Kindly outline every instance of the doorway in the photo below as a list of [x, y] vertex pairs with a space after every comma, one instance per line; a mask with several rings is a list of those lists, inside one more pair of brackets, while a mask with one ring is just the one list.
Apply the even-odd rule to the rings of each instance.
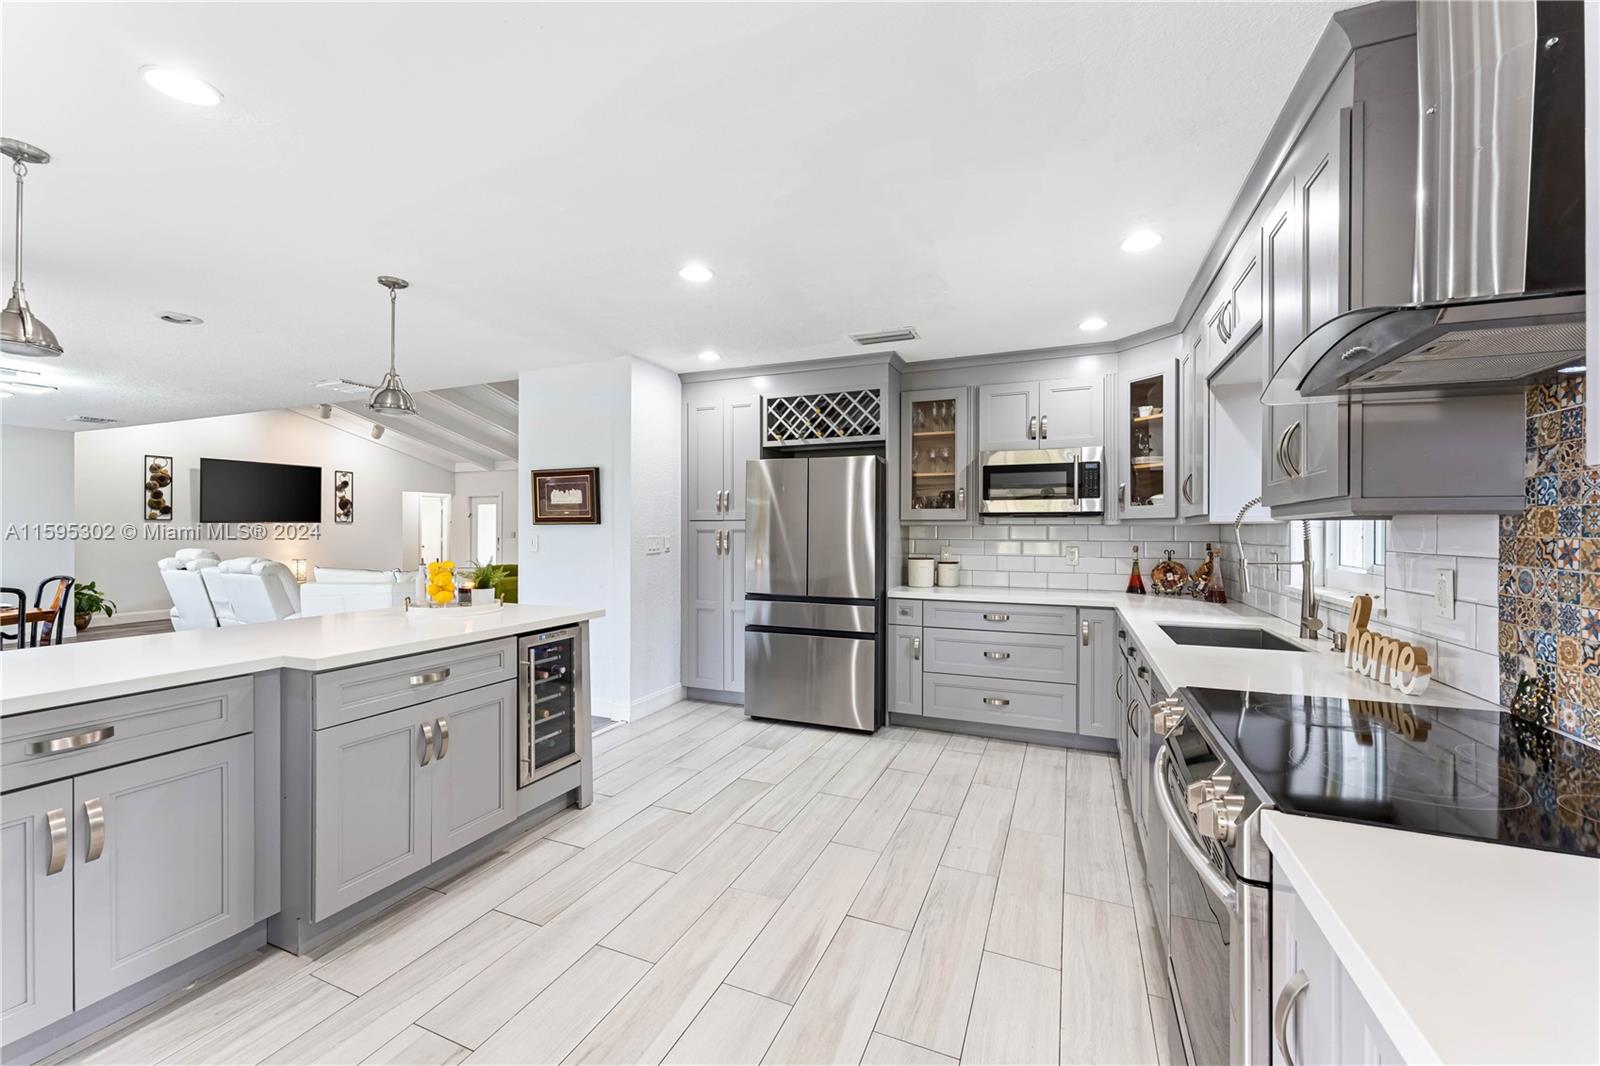
[[470, 496], [468, 502], [469, 541], [471, 558], [480, 565], [494, 564], [502, 561], [501, 532], [501, 497], [497, 495]]
[[409, 561], [420, 560], [425, 563], [449, 558], [450, 505], [452, 497], [448, 494], [407, 492], [403, 494], [404, 504], [403, 524], [406, 535], [404, 539], [411, 557]]

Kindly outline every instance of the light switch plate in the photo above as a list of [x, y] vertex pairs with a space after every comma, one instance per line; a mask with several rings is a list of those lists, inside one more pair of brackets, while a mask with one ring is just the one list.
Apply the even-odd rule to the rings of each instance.
[[1077, 545], [1070, 545], [1067, 549], [1067, 553], [1070, 565], [1075, 567], [1079, 565], [1080, 557], [1080, 547]]
[[1440, 568], [1435, 571], [1434, 599], [1436, 615], [1443, 619], [1455, 619], [1455, 573], [1453, 569]]

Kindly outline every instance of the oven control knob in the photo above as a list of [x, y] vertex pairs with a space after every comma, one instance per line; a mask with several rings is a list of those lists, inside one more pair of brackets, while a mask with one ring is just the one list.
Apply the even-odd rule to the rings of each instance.
[[1164, 737], [1171, 735], [1180, 728], [1185, 712], [1182, 703], [1175, 698], [1157, 702], [1152, 708], [1152, 727], [1156, 734]]
[[1218, 798], [1202, 802], [1196, 812], [1196, 823], [1200, 835], [1226, 845], [1231, 843], [1236, 833], [1238, 819], [1244, 804], [1244, 798], [1236, 794], [1226, 794]]
[[1186, 789], [1186, 802], [1190, 814], [1196, 814], [1203, 803], [1219, 799], [1226, 795], [1232, 784], [1231, 774], [1219, 773], [1208, 778], [1189, 784]]

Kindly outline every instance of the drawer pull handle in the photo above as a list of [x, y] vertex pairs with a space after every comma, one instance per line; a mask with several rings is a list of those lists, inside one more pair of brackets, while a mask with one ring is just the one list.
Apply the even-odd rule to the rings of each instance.
[[110, 739], [115, 736], [115, 726], [108, 725], [79, 734], [33, 742], [27, 747], [27, 754], [32, 755], [51, 754], [79, 749], [95, 745]]
[[423, 750], [419, 765], [424, 766], [428, 765], [433, 759], [433, 731], [430, 723], [424, 722], [420, 726], [423, 743]]
[[985, 651], [983, 654], [985, 658], [992, 660], [999, 661], [1008, 660], [1011, 656], [1010, 652], [998, 651]]
[[437, 759], [441, 761], [447, 756], [449, 744], [449, 731], [447, 718], [440, 717], [436, 721], [438, 733]]
[[92, 862], [100, 858], [104, 849], [106, 824], [103, 806], [99, 797], [84, 802], [84, 810], [88, 827], [89, 836], [84, 858], [85, 863]]
[[1009, 621], [1011, 615], [1004, 613], [985, 613], [983, 616], [984, 620], [997, 623]]
[[440, 683], [449, 678], [452, 670], [448, 667], [430, 672], [411, 676], [409, 680], [410, 685], [415, 686]]
[[68, 849], [68, 824], [65, 809], [56, 808], [47, 812], [47, 820], [50, 842], [50, 849], [46, 875], [58, 874], [64, 867]]
[[1009, 699], [993, 697], [984, 697], [982, 701], [986, 705], [998, 707], [1008, 706], [1010, 702]]

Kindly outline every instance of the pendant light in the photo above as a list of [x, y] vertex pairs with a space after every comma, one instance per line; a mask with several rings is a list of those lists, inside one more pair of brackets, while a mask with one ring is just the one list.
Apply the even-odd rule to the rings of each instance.
[[390, 276], [380, 276], [377, 282], [389, 290], [391, 308], [390, 367], [382, 382], [371, 394], [367, 405], [370, 410], [383, 414], [407, 415], [416, 413], [414, 402], [395, 369], [395, 323], [397, 291], [408, 287], [410, 283], [401, 278]]
[[64, 350], [51, 329], [33, 315], [27, 303], [22, 277], [23, 243], [23, 187], [29, 164], [45, 164], [51, 160], [48, 153], [32, 145], [9, 138], [0, 138], [0, 153], [12, 159], [16, 183], [15, 254], [14, 284], [10, 298], [0, 315], [0, 351], [10, 354], [31, 357], [58, 357]]

